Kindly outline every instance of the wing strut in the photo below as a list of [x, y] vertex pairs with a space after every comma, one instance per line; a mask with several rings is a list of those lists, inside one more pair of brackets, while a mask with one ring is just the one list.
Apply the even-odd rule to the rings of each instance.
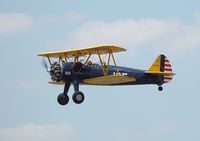
[[84, 64], [84, 66], [87, 64], [89, 59], [90, 59], [91, 55], [90, 53], [86, 60]]
[[[98, 53], [99, 60], [102, 68], [102, 72], [103, 72], [104, 76], [107, 76], [108, 75], [109, 64], [110, 64], [110, 57], [112, 57], [113, 62], [115, 66], [115, 71], [116, 71], [116, 73], [118, 72], [118, 68], [117, 68], [117, 65], [113, 53], [111, 52], [109, 53], [108, 60], [107, 60], [107, 67], [105, 68], [104, 64], [103, 63], [100, 55], [100, 53]], [[106, 70], [105, 70], [106, 69]]]
[[108, 58], [107, 62], [106, 75], [107, 77], [108, 73], [109, 66], [110, 60], [110, 52]]
[[67, 54], [65, 52], [64, 57], [66, 63], [67, 61]]
[[72, 67], [72, 69], [75, 65], [77, 61], [78, 63], [78, 56], [75, 56], [74, 59]]
[[111, 51], [111, 55], [115, 66], [116, 72], [117, 74], [118, 70], [114, 56], [112, 52]]
[[51, 66], [51, 61], [48, 55], [47, 57], [48, 61]]
[[99, 60], [102, 68], [103, 75], [106, 76], [106, 73], [105, 72], [103, 63], [99, 52], [98, 53]]

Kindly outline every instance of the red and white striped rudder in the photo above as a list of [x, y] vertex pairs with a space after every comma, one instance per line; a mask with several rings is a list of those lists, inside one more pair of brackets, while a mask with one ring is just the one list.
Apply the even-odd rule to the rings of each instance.
[[[164, 62], [164, 72], [172, 72], [172, 67], [169, 61], [165, 55]], [[172, 80], [173, 75], [164, 75], [163, 82], [167, 83], [168, 82]]]

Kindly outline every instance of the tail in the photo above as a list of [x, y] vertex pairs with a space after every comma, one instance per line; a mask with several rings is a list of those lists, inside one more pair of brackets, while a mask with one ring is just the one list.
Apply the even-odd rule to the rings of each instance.
[[153, 63], [148, 69], [149, 70], [145, 71], [145, 74], [149, 74], [156, 75], [160, 76], [162, 80], [162, 83], [166, 83], [171, 81], [173, 76], [174, 75], [176, 74], [172, 72], [172, 66], [166, 56], [161, 54], [162, 55], [159, 55]]

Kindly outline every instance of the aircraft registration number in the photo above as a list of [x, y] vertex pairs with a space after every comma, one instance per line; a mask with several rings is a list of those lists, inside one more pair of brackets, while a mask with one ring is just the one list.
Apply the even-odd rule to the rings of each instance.
[[124, 72], [123, 73], [121, 72], [113, 72], [113, 75], [116, 75], [127, 76], [128, 74]]

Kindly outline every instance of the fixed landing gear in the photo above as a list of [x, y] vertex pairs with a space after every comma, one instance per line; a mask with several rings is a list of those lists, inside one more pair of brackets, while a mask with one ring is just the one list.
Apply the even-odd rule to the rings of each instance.
[[158, 89], [159, 91], [163, 91], [163, 87], [161, 86], [159, 86]]
[[69, 96], [67, 94], [70, 86], [70, 82], [66, 82], [65, 84], [64, 91], [63, 93], [59, 94], [57, 98], [57, 102], [61, 105], [64, 105], [68, 104], [69, 100]]
[[[72, 97], [72, 98], [74, 102], [74, 103], [79, 104], [83, 103], [84, 99], [85, 99], [84, 94], [80, 91], [79, 90], [79, 81], [73, 81], [72, 83], [74, 87], [74, 93]], [[69, 88], [71, 84], [71, 82], [67, 82], [65, 83], [64, 92], [58, 95], [57, 100], [60, 105], [64, 105], [68, 104], [69, 100], [69, 96], [67, 95], [68, 93]]]
[[85, 98], [83, 93], [79, 91], [78, 91], [74, 93], [72, 97], [72, 98], [75, 104], [76, 102], [76, 104], [80, 104], [84, 101], [84, 97]]
[[57, 102], [61, 105], [65, 105], [68, 104], [69, 100], [69, 99], [68, 95], [64, 95], [62, 92], [61, 94], [59, 94], [57, 98]]
[[[78, 91], [74, 93], [72, 97], [72, 98], [74, 102], [74, 103], [79, 104], [83, 103], [83, 102], [85, 98], [84, 94], [80, 91]], [[69, 100], [69, 96], [68, 95], [64, 95], [62, 92], [61, 94], [59, 94], [57, 98], [57, 101], [60, 105], [64, 105], [63, 106], [68, 104]]]

